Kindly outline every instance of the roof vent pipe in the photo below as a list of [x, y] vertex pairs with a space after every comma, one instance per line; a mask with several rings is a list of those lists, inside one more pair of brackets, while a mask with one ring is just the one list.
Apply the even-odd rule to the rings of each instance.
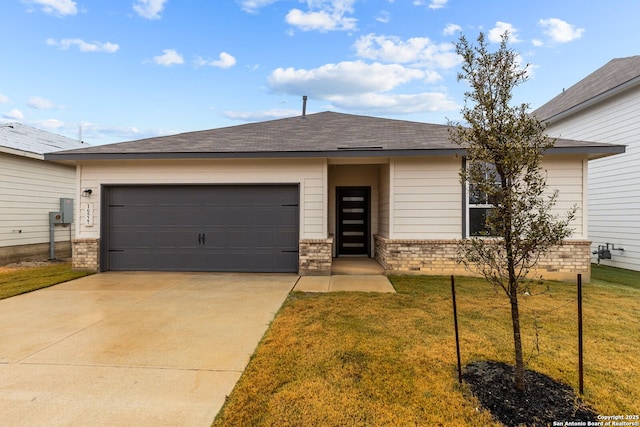
[[306, 111], [307, 97], [305, 94], [302, 98], [303, 100], [302, 113], [302, 117], [305, 118], [306, 116]]

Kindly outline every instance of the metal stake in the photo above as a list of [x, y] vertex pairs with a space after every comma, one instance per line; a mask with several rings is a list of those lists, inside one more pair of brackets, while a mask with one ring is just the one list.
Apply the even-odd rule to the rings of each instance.
[[579, 273], [577, 277], [578, 307], [578, 342], [579, 364], [579, 393], [583, 395], [584, 389], [584, 383], [583, 360], [583, 325], [582, 302], [582, 277]]
[[451, 275], [451, 286], [453, 305], [454, 321], [456, 344], [457, 359], [458, 375], [458, 379], [460, 384], [462, 384], [461, 361], [459, 339], [459, 333], [457, 315], [457, 310], [455, 292], [455, 286], [454, 277], [455, 276]]

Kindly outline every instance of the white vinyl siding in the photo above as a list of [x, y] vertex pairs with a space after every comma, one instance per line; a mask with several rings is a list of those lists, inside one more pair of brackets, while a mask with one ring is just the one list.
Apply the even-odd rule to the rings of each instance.
[[[585, 203], [586, 193], [586, 157], [568, 156], [548, 156], [543, 158], [542, 166], [542, 172], [546, 180], [546, 189], [545, 194], [550, 195], [556, 190], [558, 190], [557, 202], [550, 213], [562, 221], [567, 217], [567, 213], [575, 207], [577, 208], [574, 218], [570, 225], [572, 232], [570, 239], [578, 240], [587, 239], [586, 220], [586, 207]], [[467, 235], [469, 235], [469, 224], [467, 224]], [[487, 207], [490, 205], [481, 205]]]
[[380, 166], [379, 181], [379, 204], [378, 211], [379, 217], [378, 234], [384, 237], [389, 237], [389, 223], [390, 201], [390, 166], [386, 164]]
[[[462, 163], [461, 158], [449, 157], [434, 157], [417, 159], [397, 159], [392, 162], [391, 168], [394, 172], [390, 174], [391, 196], [394, 202], [390, 204], [391, 233], [390, 239], [458, 239], [462, 237], [463, 219], [462, 189], [459, 174]], [[585, 196], [585, 188], [586, 158], [571, 156], [555, 156], [545, 158], [542, 166], [546, 171], [548, 191], [559, 190], [558, 200], [553, 213], [562, 218], [575, 204], [579, 209], [571, 226], [574, 231], [571, 239], [586, 239], [583, 201]]]
[[604, 264], [634, 270], [640, 270], [640, 201], [640, 124], [640, 86], [636, 87], [551, 125], [547, 130], [550, 135], [583, 140], [627, 145], [625, 153], [590, 161], [588, 184], [589, 236], [594, 251], [600, 245], [611, 243], [618, 247], [623, 247], [624, 251], [612, 251], [613, 259], [600, 261]]
[[393, 161], [393, 172], [390, 183], [393, 200], [390, 217], [392, 222], [390, 239], [451, 239], [460, 238], [462, 227], [462, 189], [459, 178], [461, 159], [453, 157], [431, 157], [433, 158], [397, 159]]
[[[66, 166], [47, 162], [30, 158], [0, 153], [0, 247], [45, 243], [49, 243], [49, 211], [60, 211], [60, 198], [75, 198], [74, 203], [78, 203], [75, 188], [75, 170], [73, 166]], [[57, 225], [55, 229], [55, 241], [68, 241], [72, 236], [72, 227]]]
[[79, 193], [88, 188], [93, 190], [90, 198], [83, 197], [76, 213], [80, 215], [87, 211], [87, 203], [92, 204], [93, 225], [89, 226], [83, 221], [78, 221], [78, 238], [100, 238], [100, 186], [107, 184], [265, 184], [286, 184], [295, 183], [300, 185], [300, 239], [322, 239], [327, 237], [326, 208], [327, 195], [326, 176], [326, 162], [322, 159], [301, 160], [293, 162], [289, 160], [245, 160], [225, 159], [223, 160], [196, 160], [110, 161], [92, 161], [80, 162], [78, 168], [80, 183]]
[[586, 211], [584, 202], [587, 196], [586, 185], [587, 161], [586, 157], [581, 158], [576, 156], [548, 156], [543, 159], [542, 167], [546, 172], [547, 193], [551, 194], [554, 190], [558, 190], [558, 196], [555, 206], [551, 212], [560, 219], [566, 218], [566, 213], [571, 210], [574, 206], [577, 207], [574, 220], [569, 224], [573, 231], [570, 239], [577, 240], [583, 240], [588, 238], [588, 233], [586, 227]]

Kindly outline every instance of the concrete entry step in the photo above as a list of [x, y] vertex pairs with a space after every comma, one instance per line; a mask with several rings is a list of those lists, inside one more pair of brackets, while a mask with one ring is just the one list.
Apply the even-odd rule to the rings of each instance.
[[339, 258], [334, 258], [332, 262], [332, 268], [331, 275], [385, 275], [385, 270], [374, 258], [362, 257], [341, 257]]
[[340, 292], [342, 291], [395, 293], [395, 290], [386, 276], [382, 275], [361, 274], [363, 275], [352, 274], [350, 275], [313, 276], [301, 276], [293, 290], [293, 291], [308, 292]]

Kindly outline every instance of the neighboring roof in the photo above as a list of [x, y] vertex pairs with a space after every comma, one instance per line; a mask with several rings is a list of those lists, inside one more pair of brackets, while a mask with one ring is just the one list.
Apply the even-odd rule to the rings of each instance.
[[19, 123], [6, 123], [0, 125], [0, 152], [2, 152], [34, 158], [43, 159], [45, 153], [49, 153], [54, 151], [67, 150], [87, 147], [88, 145], [77, 140], [38, 129]]
[[[136, 159], [218, 158], [332, 157], [425, 156], [463, 154], [464, 150], [449, 140], [449, 126], [329, 112], [324, 112], [309, 115], [180, 134], [47, 154], [45, 158], [49, 160]], [[559, 139], [552, 151], [558, 153], [588, 153], [595, 157], [624, 152], [624, 146]]]
[[603, 100], [640, 83], [640, 55], [614, 59], [569, 88], [533, 112], [541, 121], [552, 122]]

